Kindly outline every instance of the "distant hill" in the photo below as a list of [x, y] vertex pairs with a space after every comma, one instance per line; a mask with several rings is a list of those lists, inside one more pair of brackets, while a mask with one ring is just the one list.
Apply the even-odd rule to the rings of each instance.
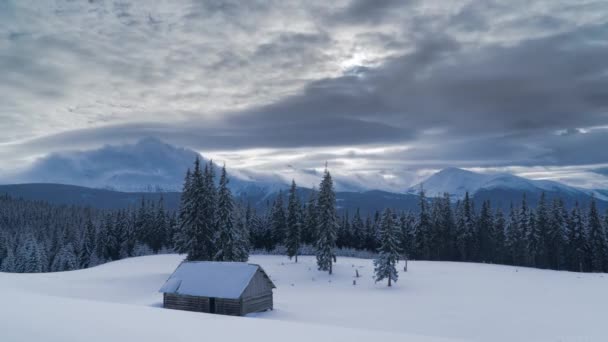
[[[13, 197], [31, 200], [39, 200], [62, 205], [69, 205], [88, 206], [103, 209], [116, 209], [139, 205], [142, 197], [148, 200], [158, 201], [162, 195], [166, 208], [173, 210], [178, 209], [181, 193], [177, 192], [122, 192], [104, 189], [96, 189], [71, 185], [36, 183], [30, 184], [0, 185], [0, 194], [7, 194]], [[339, 212], [348, 211], [352, 214], [359, 207], [364, 215], [386, 208], [393, 208], [401, 210], [415, 210], [417, 203], [417, 196], [409, 194], [397, 194], [380, 191], [370, 191], [366, 192], [340, 192], [336, 194]], [[243, 202], [249, 202], [255, 209], [264, 210], [276, 199], [278, 192], [267, 193], [254, 191], [236, 196], [236, 200]], [[311, 189], [299, 189], [299, 197], [304, 202], [309, 198]], [[283, 192], [286, 198], [287, 193]]]

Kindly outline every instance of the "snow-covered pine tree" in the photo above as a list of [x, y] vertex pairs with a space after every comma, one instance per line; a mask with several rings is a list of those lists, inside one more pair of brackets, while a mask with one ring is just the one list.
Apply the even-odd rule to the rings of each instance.
[[522, 197], [522, 201], [517, 216], [517, 226], [515, 231], [514, 248], [513, 246], [515, 261], [515, 265], [527, 265], [528, 256], [527, 249], [527, 240], [528, 232], [530, 229], [530, 211], [528, 207], [527, 200], [525, 192]]
[[591, 271], [596, 272], [604, 272], [608, 270], [608, 250], [606, 237], [604, 229], [597, 207], [595, 197], [592, 197], [587, 220], [588, 244], [588, 248], [590, 253], [591, 267]]
[[94, 259], [96, 248], [96, 244], [97, 232], [92, 220], [90, 213], [88, 213], [86, 220], [82, 238], [82, 246], [80, 256], [80, 268], [87, 268], [95, 265], [90, 262]]
[[338, 223], [337, 224], [336, 203], [336, 199], [333, 187], [333, 182], [329, 171], [326, 168], [323, 179], [320, 185], [317, 208], [318, 212], [318, 239], [316, 245], [316, 253], [317, 263], [319, 270], [328, 271], [331, 276], [333, 271], [333, 262], [335, 257], [334, 250], [336, 243]]
[[192, 235], [191, 228], [191, 213], [193, 204], [192, 201], [193, 197], [192, 192], [191, 172], [189, 168], [186, 173], [182, 190], [180, 201], [180, 206], [178, 212], [178, 220], [173, 239], [173, 246], [175, 251], [179, 253], [186, 254], [192, 249], [191, 242], [192, 240], [187, 237]]
[[188, 177], [187, 174], [184, 184], [184, 191], [182, 195], [179, 218], [180, 226], [175, 243], [176, 251], [187, 254], [187, 260], [192, 261], [208, 261], [214, 259], [217, 251], [215, 246], [216, 230], [217, 226], [216, 217], [216, 189], [215, 191], [213, 164], [210, 162], [202, 171], [198, 156], [195, 161], [193, 170]]
[[535, 219], [534, 224], [531, 225], [527, 235], [528, 251], [530, 258], [530, 264], [535, 267], [545, 268], [548, 267], [548, 261], [546, 257], [545, 244], [545, 238], [546, 234], [549, 229], [549, 212], [547, 206], [545, 192], [542, 192], [535, 212]]
[[516, 256], [515, 255], [516, 237], [518, 226], [518, 220], [513, 203], [511, 201], [510, 207], [509, 216], [505, 226], [505, 244], [504, 242], [505, 250], [505, 259], [507, 264], [515, 265]]
[[304, 209], [304, 214], [302, 230], [302, 239], [303, 243], [311, 245], [316, 243], [317, 237], [317, 207], [316, 190], [313, 188], [310, 193], [310, 195]]
[[380, 226], [379, 233], [380, 246], [378, 256], [374, 261], [374, 269], [376, 282], [388, 279], [388, 287], [392, 286], [392, 282], [396, 282], [398, 279], [398, 273], [396, 267], [399, 260], [400, 253], [399, 248], [398, 230], [397, 223], [394, 219], [394, 216], [390, 209], [385, 209]]
[[351, 226], [352, 234], [352, 247], [359, 249], [364, 249], [365, 240], [364, 223], [361, 217], [360, 210], [361, 209], [357, 208], [353, 217]]
[[505, 217], [501, 208], [498, 208], [495, 213], [494, 218], [494, 222], [492, 232], [492, 238], [495, 245], [495, 249], [493, 253], [493, 261], [497, 263], [504, 264], [506, 259], [505, 252], [505, 232], [507, 224]]
[[217, 196], [218, 202], [217, 206], [218, 230], [218, 236], [216, 240], [217, 248], [217, 252], [215, 256], [215, 260], [222, 261], [241, 261], [242, 256], [247, 253], [244, 251], [239, 251], [239, 249], [244, 247], [241, 241], [242, 239], [241, 232], [237, 227], [234, 220], [234, 204], [230, 189], [228, 187], [229, 180], [227, 176], [225, 165], [221, 172], [220, 181]]
[[239, 237], [236, 257], [235, 261], [245, 262], [249, 259], [250, 241], [250, 233], [249, 231], [252, 224], [253, 214], [252, 210], [249, 203], [244, 211], [243, 211], [242, 207], [237, 207], [235, 210], [237, 214], [237, 222], [236, 226], [239, 233]]
[[492, 234], [493, 230], [494, 222], [489, 201], [483, 201], [482, 206], [477, 223], [477, 246], [478, 256], [477, 260], [485, 263], [488, 262], [493, 262], [493, 256], [496, 247], [494, 243]]
[[287, 250], [287, 254], [290, 259], [295, 257], [295, 262], [298, 263], [298, 256], [301, 245], [301, 229], [302, 223], [300, 202], [298, 196], [295, 180], [292, 180], [292, 184], [289, 193], [287, 213], [287, 229], [285, 239], [285, 245]]
[[407, 260], [411, 259], [413, 254], [415, 239], [415, 217], [411, 212], [407, 212], [402, 214], [400, 218], [400, 233], [399, 237], [400, 245], [400, 249], [404, 255], [404, 259]]
[[39, 243], [33, 235], [29, 232], [22, 240], [17, 249], [15, 267], [16, 272], [23, 273], [38, 273], [43, 272], [47, 269], [48, 260], [44, 260], [41, 252]]
[[147, 241], [144, 241], [147, 243], [154, 253], [158, 253], [162, 248], [165, 244], [167, 233], [169, 231], [167, 218], [164, 207], [164, 199], [162, 195], [156, 207], [156, 213], [152, 213], [150, 214], [152, 222], [149, 226], [150, 231], [147, 235]]
[[429, 260], [431, 254], [430, 247], [432, 225], [430, 212], [428, 208], [428, 201], [424, 190], [421, 186], [418, 202], [419, 208], [418, 218], [416, 226], [416, 258]]
[[198, 192], [198, 201], [202, 203], [202, 222], [204, 222], [204, 230], [199, 241], [203, 241], [204, 248], [207, 252], [207, 259], [212, 260], [217, 253], [218, 246], [215, 242], [218, 230], [217, 209], [218, 202], [217, 195], [218, 197], [215, 180], [215, 167], [213, 161], [209, 161], [204, 170], [204, 179], [202, 184], [203, 188], [202, 192]]
[[546, 246], [547, 250], [548, 268], [560, 270], [565, 268], [565, 253], [568, 225], [567, 226], [568, 218], [568, 214], [564, 207], [564, 202], [560, 199], [554, 199], [550, 212], [549, 224], [546, 239], [547, 237]]
[[286, 217], [283, 200], [283, 194], [282, 190], [280, 190], [275, 200], [270, 214], [272, 238], [273, 243], [273, 247], [277, 245], [283, 245], [285, 242], [285, 237], [287, 228], [287, 224]]
[[77, 257], [75, 253], [73, 245], [69, 242], [66, 246], [65, 244], [55, 257], [51, 266], [51, 271], [56, 272], [68, 271], [75, 270], [79, 268]]
[[8, 248], [10, 249], [7, 249], [7, 253], [3, 260], [1, 265], [0, 266], [0, 271], [5, 272], [15, 272], [19, 271], [17, 269], [15, 255], [12, 248]]
[[585, 271], [585, 261], [586, 245], [587, 239], [583, 217], [580, 210], [578, 202], [577, 202], [571, 212], [568, 227], [568, 258], [569, 270], [574, 271], [581, 272]]

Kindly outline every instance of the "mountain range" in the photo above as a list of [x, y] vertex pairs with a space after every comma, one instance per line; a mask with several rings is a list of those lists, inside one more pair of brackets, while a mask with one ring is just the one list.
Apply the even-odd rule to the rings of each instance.
[[[135, 143], [116, 146], [108, 145], [96, 150], [55, 153], [37, 160], [30, 168], [14, 178], [16, 184], [0, 185], [0, 193], [6, 193], [12, 196], [70, 205], [84, 205], [105, 208], [118, 208], [137, 205], [142, 198], [157, 199], [162, 195], [168, 208], [177, 208], [184, 175], [199, 153], [189, 149], [176, 147], [154, 138], [145, 138]], [[446, 168], [434, 174], [419, 184], [403, 191], [392, 192], [360, 189], [345, 186], [336, 178], [338, 209], [352, 211], [359, 207], [365, 214], [388, 207], [403, 210], [416, 210], [419, 190], [424, 189], [428, 197], [436, 197], [448, 193], [454, 201], [463, 198], [467, 191], [475, 201], [491, 200], [493, 206], [508, 209], [512, 202], [518, 205], [525, 193], [531, 206], [535, 205], [543, 192], [550, 199], [560, 197], [569, 206], [579, 203], [586, 206], [594, 195], [600, 208], [608, 208], [608, 191], [583, 189], [548, 180], [533, 180], [506, 173], [484, 174], [456, 168]], [[232, 173], [229, 168], [231, 190], [238, 200], [248, 202], [258, 209], [266, 208], [276, 197], [279, 191], [287, 191], [288, 181], [278, 175], [262, 175], [241, 170]], [[304, 202], [310, 195], [311, 189], [300, 188], [300, 196]]]

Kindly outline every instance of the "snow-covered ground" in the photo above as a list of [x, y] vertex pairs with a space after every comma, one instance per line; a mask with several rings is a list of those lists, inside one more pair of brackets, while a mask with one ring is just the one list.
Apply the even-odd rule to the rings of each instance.
[[[92, 342], [123, 341], [330, 341], [362, 341], [377, 340], [438, 342], [443, 341], [608, 341], [608, 275], [548, 271], [502, 266], [441, 262], [410, 262], [408, 273], [401, 272], [399, 281], [393, 289], [372, 280], [372, 260], [340, 258], [333, 277], [317, 271], [312, 257], [303, 257], [297, 265], [280, 256], [253, 256], [250, 261], [262, 265], [278, 287], [275, 291], [275, 311], [240, 318], [160, 309], [162, 297], [157, 291], [183, 258], [176, 255], [163, 255], [128, 259], [81, 271], [41, 274], [14, 274], [0, 273], [0, 342], [38, 341], [51, 342], [84, 341]], [[353, 286], [356, 268], [361, 276]]]

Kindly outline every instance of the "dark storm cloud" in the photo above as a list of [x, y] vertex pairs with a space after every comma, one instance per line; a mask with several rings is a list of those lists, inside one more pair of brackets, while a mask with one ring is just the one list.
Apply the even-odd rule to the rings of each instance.
[[400, 10], [403, 10], [412, 4], [418, 2], [417, 0], [352, 0], [343, 8], [337, 10], [326, 18], [333, 23], [339, 22], [350, 24], [354, 24], [358, 25], [363, 24], [377, 24], [382, 22], [390, 16], [398, 16]]
[[[374, 121], [396, 128], [408, 128], [419, 132], [426, 129], [445, 128], [447, 136], [463, 134], [500, 132], [506, 135], [527, 132], [534, 135], [537, 131], [545, 134], [554, 130], [608, 124], [608, 26], [585, 27], [578, 31], [525, 41], [513, 46], [493, 46], [481, 48], [459, 44], [447, 37], [433, 36], [421, 42], [413, 53], [389, 60], [379, 68], [365, 69], [355, 76], [346, 76], [316, 81], [310, 84], [303, 93], [265, 107], [248, 111], [238, 119], [248, 124], [268, 122], [278, 126], [282, 122], [298, 122], [304, 120], [327, 120], [333, 118]], [[351, 143], [360, 143], [353, 134]], [[516, 138], [526, 140], [525, 134]]]
[[[416, 51], [389, 60], [377, 68], [362, 68], [353, 75], [322, 79], [309, 84], [301, 94], [288, 97], [273, 104], [230, 114], [214, 123], [116, 125], [61, 134], [38, 141], [42, 145], [78, 140], [138, 138], [153, 135], [186, 145], [203, 149], [231, 149], [263, 147], [344, 146], [352, 145], [427, 142], [403, 153], [403, 158], [444, 160], [446, 164], [462, 161], [497, 165], [546, 163], [560, 165], [606, 162], [607, 157], [594, 146], [605, 146], [606, 135], [600, 131], [576, 136], [556, 134], [560, 130], [608, 124], [608, 35], [607, 26], [594, 26], [563, 34], [528, 40], [512, 46], [494, 45], [480, 48], [459, 43], [444, 35], [430, 35], [418, 42]], [[290, 36], [277, 40], [288, 45], [298, 41], [323, 42], [325, 38], [314, 36]], [[432, 137], [424, 136], [427, 130], [439, 130]], [[582, 155], [579, 150], [587, 147], [589, 151]], [[274, 47], [268, 47], [265, 53], [273, 53]]]

